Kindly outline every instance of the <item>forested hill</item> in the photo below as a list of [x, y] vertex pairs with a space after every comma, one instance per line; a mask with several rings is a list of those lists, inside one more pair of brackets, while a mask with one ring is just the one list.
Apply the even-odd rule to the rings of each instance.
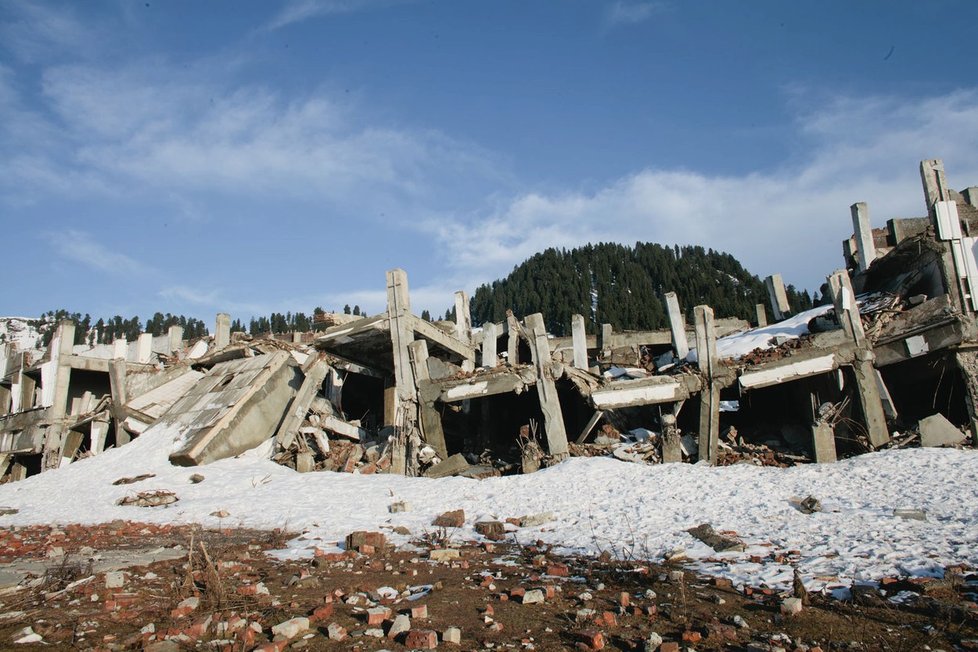
[[[770, 315], [770, 303], [762, 280], [748, 272], [732, 255], [697, 246], [671, 247], [653, 243], [638, 243], [633, 247], [608, 242], [567, 250], [548, 249], [519, 264], [506, 278], [478, 287], [470, 304], [475, 324], [503, 320], [508, 308], [519, 317], [541, 311], [551, 334], [569, 335], [571, 314], [584, 314], [589, 332], [595, 332], [598, 324], [609, 323], [617, 330], [643, 330], [667, 327], [664, 294], [676, 291], [684, 311], [690, 319], [694, 305], [705, 304], [712, 306], [717, 317], [739, 317], [755, 321], [755, 304], [764, 302]], [[812, 297], [789, 286], [787, 290], [794, 312], [812, 307]]]

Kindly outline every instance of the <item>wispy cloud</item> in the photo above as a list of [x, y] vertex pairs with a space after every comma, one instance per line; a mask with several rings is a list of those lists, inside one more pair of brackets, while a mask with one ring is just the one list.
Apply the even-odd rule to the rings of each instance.
[[231, 312], [240, 318], [245, 319], [249, 316], [260, 315], [267, 315], [271, 310], [259, 303], [235, 300], [227, 294], [226, 290], [222, 288], [202, 288], [184, 285], [175, 285], [165, 287], [158, 291], [157, 295], [168, 302], [186, 306], [190, 309], [198, 310], [202, 309], [214, 313], [221, 311]]
[[266, 24], [266, 29], [273, 30], [313, 18], [330, 15], [350, 13], [380, 8], [414, 0], [289, 0], [275, 16]]
[[618, 1], [612, 4], [607, 14], [607, 22], [610, 26], [621, 25], [631, 25], [641, 23], [650, 19], [656, 14], [662, 11], [664, 6], [661, 2], [628, 2]]
[[785, 166], [775, 172], [720, 176], [688, 170], [650, 168], [633, 173], [592, 192], [526, 192], [476, 215], [461, 217], [443, 214], [420, 225], [440, 242], [447, 268], [459, 278], [494, 278], [506, 273], [514, 264], [547, 247], [571, 247], [598, 241], [697, 244], [733, 253], [758, 275], [784, 271], [789, 281], [815, 290], [826, 275], [842, 264], [840, 242], [852, 232], [848, 206], [858, 201], [868, 201], [875, 225], [881, 226], [887, 218], [914, 216], [925, 212], [916, 164], [924, 158], [944, 158], [951, 187], [963, 187], [978, 183], [978, 163], [972, 155], [978, 145], [978, 90], [966, 90], [914, 102], [899, 97], [837, 98], [805, 110], [798, 118], [798, 131], [808, 142], [799, 163]]
[[71, 5], [58, 9], [38, 3], [6, 3], [4, 11], [9, 12], [6, 19], [0, 23], [0, 48], [6, 49], [19, 59], [32, 64], [40, 59], [49, 60], [53, 57], [70, 53], [75, 58], [93, 50], [99, 41], [93, 31], [75, 18]]
[[125, 254], [113, 250], [108, 246], [97, 240], [89, 233], [73, 229], [56, 232], [46, 232], [41, 234], [59, 257], [95, 270], [115, 275], [145, 274], [151, 271], [151, 267]]

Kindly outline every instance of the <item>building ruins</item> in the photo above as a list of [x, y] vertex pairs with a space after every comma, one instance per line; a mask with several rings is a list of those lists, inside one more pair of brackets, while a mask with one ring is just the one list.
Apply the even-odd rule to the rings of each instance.
[[540, 313], [472, 327], [466, 294], [456, 293], [456, 322], [429, 322], [412, 313], [406, 272], [397, 269], [387, 272], [387, 311], [283, 339], [231, 335], [229, 315], [218, 314], [214, 337], [186, 343], [179, 325], [160, 338], [145, 333], [135, 341], [93, 346], [73, 345], [75, 324], [63, 321], [39, 360], [7, 343], [0, 350], [0, 474], [10, 482], [124, 445], [150, 428], [170, 428], [176, 434], [169, 459], [176, 465], [197, 465], [232, 456], [271, 440], [273, 458], [302, 472], [319, 470], [476, 478], [535, 470], [573, 455], [611, 454], [629, 462], [787, 463], [835, 461], [837, 456], [918, 443], [929, 446], [978, 444], [978, 186], [957, 192], [947, 187], [942, 161], [929, 159], [920, 165], [927, 215], [889, 220], [884, 228], [872, 228], [866, 203], [851, 206], [854, 235], [842, 244], [846, 267], [827, 277], [831, 304], [791, 316], [780, 274], [766, 278], [771, 305], [758, 304], [754, 327], [740, 319], [718, 319], [708, 305], [694, 306], [689, 324], [678, 295], [665, 294], [670, 328], [644, 332], [615, 332], [609, 324], [596, 325], [588, 335], [584, 316], [573, 316], [571, 337], [551, 337]]

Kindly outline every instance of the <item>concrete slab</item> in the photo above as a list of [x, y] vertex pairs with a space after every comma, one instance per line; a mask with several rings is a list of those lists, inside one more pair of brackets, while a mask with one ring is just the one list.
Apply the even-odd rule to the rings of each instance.
[[919, 429], [922, 447], [934, 447], [953, 446], [964, 442], [966, 435], [946, 419], [942, 414], [938, 413], [920, 420]]

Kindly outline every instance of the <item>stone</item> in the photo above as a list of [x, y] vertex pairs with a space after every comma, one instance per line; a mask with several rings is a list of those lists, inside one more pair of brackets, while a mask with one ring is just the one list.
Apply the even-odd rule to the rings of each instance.
[[656, 632], [651, 632], [643, 644], [643, 652], [657, 652], [662, 644], [664, 639]]
[[432, 630], [424, 630], [412, 629], [407, 634], [404, 644], [408, 649], [435, 649], [438, 644], [437, 633]]
[[541, 603], [545, 602], [545, 595], [542, 589], [533, 589], [525, 592], [522, 598], [522, 604], [528, 604]]
[[296, 637], [301, 633], [309, 629], [310, 623], [308, 618], [304, 617], [296, 617], [273, 626], [271, 629], [273, 636], [281, 636], [288, 640]]
[[127, 573], [123, 571], [110, 571], [105, 574], [105, 585], [107, 589], [121, 588], [126, 584]]
[[475, 524], [475, 531], [486, 538], [494, 541], [503, 540], [505, 537], [505, 527], [503, 523], [499, 521], [480, 521]]
[[461, 629], [457, 627], [448, 627], [442, 634], [442, 641], [445, 643], [450, 643], [460, 645], [461, 643]]
[[388, 639], [393, 639], [403, 633], [408, 632], [411, 628], [410, 618], [406, 615], [400, 614], [395, 617], [390, 628], [387, 633]]
[[803, 603], [801, 598], [791, 597], [793, 598], [787, 598], [782, 601], [781, 608], [781, 613], [785, 615], [794, 615], [800, 613], [803, 608]]
[[464, 510], [460, 509], [443, 513], [434, 519], [432, 525], [437, 527], [452, 528], [459, 528], [463, 526], [465, 521], [465, 517]]
[[967, 436], [958, 429], [941, 414], [938, 413], [920, 420], [918, 426], [922, 447], [936, 447], [953, 446], [962, 443]]
[[907, 520], [913, 520], [926, 521], [927, 519], [926, 513], [924, 510], [908, 508], [896, 508], [894, 511], [894, 516]]
[[444, 549], [434, 549], [429, 552], [429, 559], [436, 561], [446, 561], [459, 558], [460, 556], [458, 549], [452, 548], [448, 548]]
[[345, 628], [336, 623], [331, 623], [327, 628], [327, 635], [330, 640], [343, 641], [347, 636], [347, 632]]
[[551, 512], [544, 512], [542, 513], [521, 516], [517, 520], [518, 526], [522, 528], [537, 527], [555, 520], [555, 515]]

